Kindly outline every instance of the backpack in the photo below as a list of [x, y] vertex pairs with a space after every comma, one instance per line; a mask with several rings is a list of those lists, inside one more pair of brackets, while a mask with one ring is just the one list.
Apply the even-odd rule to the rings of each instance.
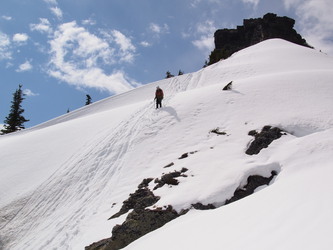
[[163, 90], [161, 89], [157, 89], [156, 92], [156, 94], [155, 94], [157, 98], [163, 98], [164, 97]]

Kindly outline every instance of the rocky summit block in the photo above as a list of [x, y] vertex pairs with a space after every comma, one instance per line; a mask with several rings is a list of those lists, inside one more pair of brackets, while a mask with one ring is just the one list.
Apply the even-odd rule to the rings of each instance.
[[312, 48], [306, 41], [294, 28], [295, 20], [286, 16], [282, 17], [272, 13], [268, 13], [261, 18], [252, 18], [243, 20], [243, 25], [239, 26], [235, 29], [218, 29], [214, 34], [215, 49], [210, 56], [210, 64], [217, 62], [221, 59], [225, 59], [229, 57], [234, 53], [240, 50], [258, 43], [268, 39], [278, 38], [286, 40], [296, 44]]

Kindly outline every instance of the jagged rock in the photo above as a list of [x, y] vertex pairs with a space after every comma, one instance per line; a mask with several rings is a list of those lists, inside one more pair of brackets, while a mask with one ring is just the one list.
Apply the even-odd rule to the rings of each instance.
[[154, 179], [152, 178], [147, 178], [145, 179], [140, 183], [138, 187], [139, 189], [143, 188], [148, 187], [149, 183]]
[[179, 213], [172, 208], [172, 206], [169, 206], [165, 209], [161, 209], [161, 208], [153, 210], [145, 209], [135, 209], [127, 216], [126, 220], [122, 225], [118, 225], [113, 228], [112, 233], [112, 237], [108, 239], [103, 240], [93, 244], [85, 248], [87, 250], [117, 250], [123, 248], [132, 242], [144, 235], [161, 227], [168, 222], [186, 213], [188, 211], [183, 211]]
[[160, 198], [161, 197], [156, 196], [147, 188], [141, 188], [137, 190], [136, 189], [136, 193], [130, 194], [130, 196], [127, 200], [123, 202], [123, 205], [119, 212], [118, 212], [109, 218], [110, 219], [116, 218], [126, 213], [130, 210], [133, 209], [137, 210], [139, 209], [143, 209], [156, 203]]
[[181, 155], [178, 159], [183, 159], [188, 157], [188, 153], [185, 153]]
[[155, 190], [162, 187], [166, 184], [171, 185], [178, 185], [179, 183], [180, 182], [176, 179], [174, 178], [181, 177], [188, 177], [182, 173], [184, 173], [189, 170], [183, 167], [181, 171], [176, 171], [169, 173], [165, 174], [160, 178], [162, 179], [155, 179], [155, 183], [157, 183], [158, 184], [154, 187], [154, 191]]
[[211, 129], [210, 133], [214, 133], [218, 135], [226, 135], [226, 132], [220, 131], [219, 128], [217, 128], [212, 130]]
[[215, 50], [211, 53], [209, 65], [222, 59], [226, 59], [234, 53], [245, 48], [268, 39], [279, 38], [304, 46], [312, 48], [312, 47], [308, 45], [305, 39], [299, 34], [294, 29], [295, 20], [288, 17], [280, 17], [272, 13], [268, 13], [261, 18], [247, 19], [243, 20], [243, 26], [239, 26], [235, 29], [219, 29], [214, 34]]
[[249, 176], [247, 180], [247, 184], [242, 188], [237, 189], [234, 193], [233, 197], [226, 201], [225, 204], [228, 204], [243, 198], [254, 193], [255, 189], [259, 187], [264, 185], [268, 185], [277, 173], [276, 171], [272, 171], [270, 177], [265, 177], [257, 175]]
[[233, 82], [232, 81], [228, 83], [223, 89], [223, 91], [230, 90], [232, 89], [232, 84]]
[[216, 207], [212, 204], [203, 205], [202, 203], [198, 202], [199, 203], [192, 204], [192, 207], [197, 210], [205, 210], [216, 209]]
[[163, 167], [166, 168], [173, 166], [175, 164], [172, 162], [167, 165]]
[[267, 148], [270, 143], [275, 140], [279, 138], [284, 134], [282, 130], [276, 127], [266, 126], [265, 126], [259, 134], [255, 131], [253, 131], [253, 130], [249, 132], [249, 135], [256, 137], [255, 138], [251, 143], [249, 147], [246, 151], [246, 154], [251, 155], [258, 154], [263, 148]]

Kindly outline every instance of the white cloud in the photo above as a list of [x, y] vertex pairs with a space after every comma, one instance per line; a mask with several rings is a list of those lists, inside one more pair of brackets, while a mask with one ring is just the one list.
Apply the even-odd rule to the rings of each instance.
[[3, 15], [2, 18], [3, 19], [8, 21], [12, 20], [12, 17]]
[[27, 34], [23, 33], [16, 33], [18, 34], [14, 34], [13, 39], [13, 41], [19, 43], [23, 43], [27, 41], [29, 37], [28, 36]]
[[190, 4], [191, 7], [196, 8], [201, 1], [202, 0], [193, 0]]
[[213, 21], [209, 20], [207, 20], [203, 23], [201, 23], [196, 26], [196, 32], [195, 32], [199, 38], [193, 41], [191, 43], [206, 54], [212, 51], [214, 47], [214, 33], [216, 30], [216, 28]]
[[[115, 71], [110, 74], [104, 73], [103, 66], [112, 64], [122, 59], [121, 57], [115, 58], [117, 55], [115, 48], [112, 48], [108, 42], [91, 33], [84, 28], [77, 25], [75, 21], [60, 25], [54, 34], [54, 38], [50, 41], [51, 51], [51, 57], [49, 73], [52, 76], [79, 88], [89, 87], [96, 88], [103, 90], [107, 90], [112, 93], [121, 93], [132, 88], [137, 85], [131, 80], [121, 71]], [[119, 32], [114, 30], [111, 35], [115, 42], [120, 48], [119, 55], [123, 55], [135, 49], [128, 39], [124, 35]]]
[[49, 4], [57, 5], [57, 0], [45, 0], [43, 1]]
[[261, 0], [241, 0], [243, 3], [253, 5], [253, 6], [255, 9], [258, 5], [260, 1]]
[[24, 89], [23, 92], [23, 94], [30, 97], [34, 96], [38, 96], [40, 94], [36, 93], [35, 93], [29, 89]]
[[30, 62], [28, 61], [26, 61], [26, 62], [20, 65], [19, 68], [15, 71], [20, 72], [29, 71], [33, 68]]
[[49, 19], [44, 18], [40, 18], [40, 23], [36, 24], [30, 24], [30, 29], [33, 31], [38, 31], [42, 33], [52, 33], [53, 30], [49, 21], [47, 20]]
[[11, 45], [9, 37], [4, 33], [0, 32], [0, 60], [9, 59], [11, 59], [11, 54], [12, 56], [10, 49], [10, 45]]
[[333, 1], [329, 0], [301, 0], [284, 0], [284, 4], [287, 9], [295, 9], [296, 14], [298, 17], [297, 23], [301, 29], [300, 33], [303, 35], [309, 44], [330, 54], [333, 55], [333, 20], [332, 16], [333, 10]]
[[133, 62], [134, 58], [134, 56], [133, 52], [137, 51], [136, 50], [135, 46], [130, 42], [132, 41], [119, 31], [115, 30], [112, 30], [112, 34], [114, 38], [115, 43], [120, 47], [121, 54], [120, 57], [121, 61], [129, 62]]
[[149, 27], [150, 31], [151, 31], [156, 34], [158, 35], [161, 34], [169, 33], [169, 26], [167, 24], [161, 25], [159, 25], [155, 23], [150, 23]]
[[303, 1], [304, 0], [283, 0], [284, 5], [287, 10], [288, 10], [294, 6], [297, 5]]
[[194, 46], [195, 46], [199, 49], [206, 52], [208, 51], [209, 52], [213, 50], [214, 46], [214, 38], [209, 36], [201, 36], [199, 39], [192, 42]]
[[198, 7], [200, 3], [202, 3], [206, 4], [207, 2], [210, 3], [220, 4], [224, 2], [223, 1], [217, 0], [204, 0], [206, 1], [200, 0], [193, 0], [190, 2], [190, 6], [194, 8], [197, 8]]
[[151, 45], [152, 44], [146, 41], [142, 41], [140, 44], [141, 46], [146, 47], [150, 47]]
[[96, 21], [91, 19], [85, 19], [87, 20], [83, 20], [82, 23], [84, 25], [95, 25], [96, 23]]
[[62, 19], [63, 15], [62, 10], [60, 8], [56, 7], [51, 7], [50, 9], [53, 14], [59, 19]]

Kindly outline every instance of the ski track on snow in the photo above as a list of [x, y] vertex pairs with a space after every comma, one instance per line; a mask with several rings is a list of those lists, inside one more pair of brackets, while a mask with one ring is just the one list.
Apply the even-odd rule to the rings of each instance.
[[[73, 155], [51, 176], [31, 194], [26, 198], [22, 199], [22, 203], [10, 220], [6, 222], [2, 229], [8, 232], [2, 241], [11, 241], [10, 249], [46, 249], [50, 244], [56, 245], [62, 249], [70, 249], [69, 243], [79, 232], [81, 223], [88, 209], [93, 210], [90, 214], [96, 213], [105, 193], [112, 194], [112, 182], [116, 182], [123, 166], [124, 155], [129, 151], [132, 146], [145, 139], [146, 135], [139, 136], [143, 129], [152, 134], [157, 134], [162, 127], [161, 123], [157, 122], [159, 112], [149, 102], [133, 113], [129, 118], [122, 122], [114, 129], [108, 133], [103, 132], [100, 136], [85, 145], [77, 153]], [[167, 109], [168, 103], [177, 92], [185, 91], [194, 75], [188, 74], [182, 82], [177, 78], [173, 79], [165, 89], [168, 95], [163, 102], [163, 108]], [[43, 245], [29, 245], [41, 241], [36, 239], [42, 235], [29, 235], [30, 231], [37, 230], [43, 233], [45, 240]], [[72, 210], [75, 206], [75, 212], [68, 215], [61, 214], [65, 206]], [[62, 232], [66, 231], [65, 238], [61, 238], [61, 234], [54, 234], [54, 232]], [[48, 225], [45, 221], [52, 222]], [[13, 204], [18, 205], [16, 200]]]

